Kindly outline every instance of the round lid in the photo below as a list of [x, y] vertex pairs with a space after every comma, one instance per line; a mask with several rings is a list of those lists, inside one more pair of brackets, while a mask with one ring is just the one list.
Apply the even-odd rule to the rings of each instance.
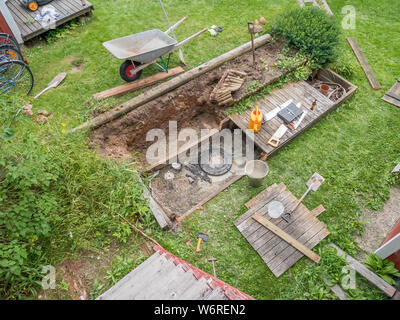
[[284, 211], [284, 207], [282, 203], [278, 201], [273, 201], [269, 203], [268, 208], [268, 213], [271, 218], [278, 218], [282, 215]]

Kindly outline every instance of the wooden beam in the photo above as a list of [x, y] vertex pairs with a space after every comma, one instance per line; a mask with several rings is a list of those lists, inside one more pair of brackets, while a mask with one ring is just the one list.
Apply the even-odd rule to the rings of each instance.
[[181, 67], [178, 67], [171, 69], [167, 72], [161, 72], [147, 78], [129, 83], [113, 88], [94, 94], [93, 97], [98, 101], [108, 98], [123, 95], [145, 87], [149, 86], [166, 79], [173, 76], [183, 73], [184, 69]]
[[340, 300], [348, 300], [346, 295], [342, 288], [339, 285], [335, 284], [334, 286], [330, 287], [331, 291], [335, 294], [337, 295]]
[[322, 4], [322, 5], [325, 10], [330, 17], [333, 17], [334, 15], [327, 2], [325, 1], [327, 0], [318, 0], [323, 3]]
[[[252, 46], [251, 41], [205, 63], [170, 80], [156, 87], [151, 89], [121, 105], [107, 112], [96, 117], [67, 132], [72, 133], [81, 130], [95, 128], [118, 118], [124, 115], [138, 107], [147, 103], [181, 86], [203, 74], [210, 71], [227, 62], [251, 50]], [[267, 34], [256, 39], [254, 42], [255, 47], [257, 48], [265, 44], [270, 40], [271, 36]]]
[[320, 261], [320, 256], [319, 256], [311, 250], [292, 237], [267, 219], [257, 214], [253, 214], [252, 218], [265, 227], [274, 233], [303, 254], [308, 257], [312, 260], [317, 263]]
[[394, 296], [396, 292], [396, 288], [395, 288], [374, 273], [352, 257], [339, 248], [335, 244], [331, 243], [330, 246], [336, 249], [338, 257], [344, 257], [349, 265], [351, 267], [382, 291], [390, 297]]
[[373, 71], [366, 58], [358, 44], [355, 38], [349, 37], [347, 38], [346, 38], [353, 51], [363, 70], [371, 86], [374, 90], [378, 90], [381, 89], [381, 86]]

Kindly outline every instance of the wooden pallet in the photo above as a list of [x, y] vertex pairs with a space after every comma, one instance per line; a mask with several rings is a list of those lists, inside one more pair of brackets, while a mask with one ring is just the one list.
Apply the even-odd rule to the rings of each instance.
[[[283, 88], [272, 91], [267, 97], [261, 99], [254, 103], [254, 107], [258, 105], [260, 111], [266, 114], [290, 99], [296, 104], [301, 101], [303, 110], [307, 110], [308, 112], [305, 118], [299, 127], [292, 133], [289, 129], [280, 140], [279, 146], [276, 149], [267, 143], [276, 131], [284, 122], [276, 117], [262, 125], [261, 129], [258, 133], [254, 134], [254, 142], [259, 147], [269, 156], [270, 156], [303, 132], [335, 108], [337, 105], [305, 81], [299, 82], [286, 84]], [[250, 116], [252, 109], [249, 109], [241, 114], [230, 115], [230, 119], [241, 129], [246, 133]], [[312, 103], [317, 99], [317, 107], [311, 112]]]
[[[23, 40], [26, 41], [48, 31], [48, 29], [44, 28], [41, 23], [37, 22], [35, 18], [39, 11], [32, 12], [22, 6], [20, 0], [8, 0], [7, 5], [12, 15], [20, 30]], [[57, 27], [62, 24], [80, 16], [89, 13], [93, 10], [92, 4], [86, 0], [55, 0], [48, 4], [53, 6], [61, 16], [56, 22]]]
[[382, 97], [382, 100], [395, 106], [400, 107], [400, 78], [399, 78], [389, 91]]
[[350, 267], [352, 268], [386, 294], [388, 296], [393, 298], [396, 293], [396, 288], [395, 288], [374, 273], [352, 257], [339, 248], [335, 244], [331, 243], [330, 246], [336, 249], [337, 256], [344, 258]]
[[309, 249], [311, 249], [330, 234], [325, 224], [317, 219], [317, 216], [325, 210], [321, 205], [312, 211], [308, 210], [302, 203], [298, 208], [288, 224], [282, 219], [271, 219], [267, 213], [268, 203], [274, 200], [282, 202], [286, 209], [293, 207], [298, 200], [287, 188], [282, 182], [280, 185], [275, 184], [269, 187], [245, 205], [250, 209], [235, 221], [235, 225], [242, 234], [267, 265], [271, 271], [276, 277], [280, 276], [299, 260], [303, 257], [302, 253], [291, 246], [274, 233], [270, 231], [252, 218], [255, 213], [267, 219]]
[[381, 89], [381, 86], [373, 71], [364, 54], [358, 44], [355, 38], [349, 37], [347, 38], [346, 38], [353, 51], [363, 70], [371, 86], [374, 90], [378, 90]]

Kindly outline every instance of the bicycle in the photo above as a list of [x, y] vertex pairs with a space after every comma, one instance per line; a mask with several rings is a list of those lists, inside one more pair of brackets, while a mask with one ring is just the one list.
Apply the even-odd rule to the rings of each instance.
[[19, 51], [21, 51], [18, 43], [15, 39], [15, 38], [10, 35], [11, 34], [5, 33], [1, 33], [0, 31], [0, 46], [3, 45], [9, 45], [13, 46]]
[[2, 62], [12, 60], [19, 60], [24, 61], [23, 57], [21, 53], [15, 46], [7, 44], [2, 44], [4, 45], [0, 45], [0, 62]]

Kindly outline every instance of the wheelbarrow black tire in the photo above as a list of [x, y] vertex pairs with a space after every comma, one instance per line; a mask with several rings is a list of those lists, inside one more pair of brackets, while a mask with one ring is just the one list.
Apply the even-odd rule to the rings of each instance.
[[134, 74], [130, 73], [137, 67], [140, 66], [140, 63], [129, 61], [131, 60], [127, 60], [121, 64], [120, 70], [120, 74], [121, 78], [127, 82], [132, 82], [139, 79], [141, 76], [143, 70], [141, 70]]

